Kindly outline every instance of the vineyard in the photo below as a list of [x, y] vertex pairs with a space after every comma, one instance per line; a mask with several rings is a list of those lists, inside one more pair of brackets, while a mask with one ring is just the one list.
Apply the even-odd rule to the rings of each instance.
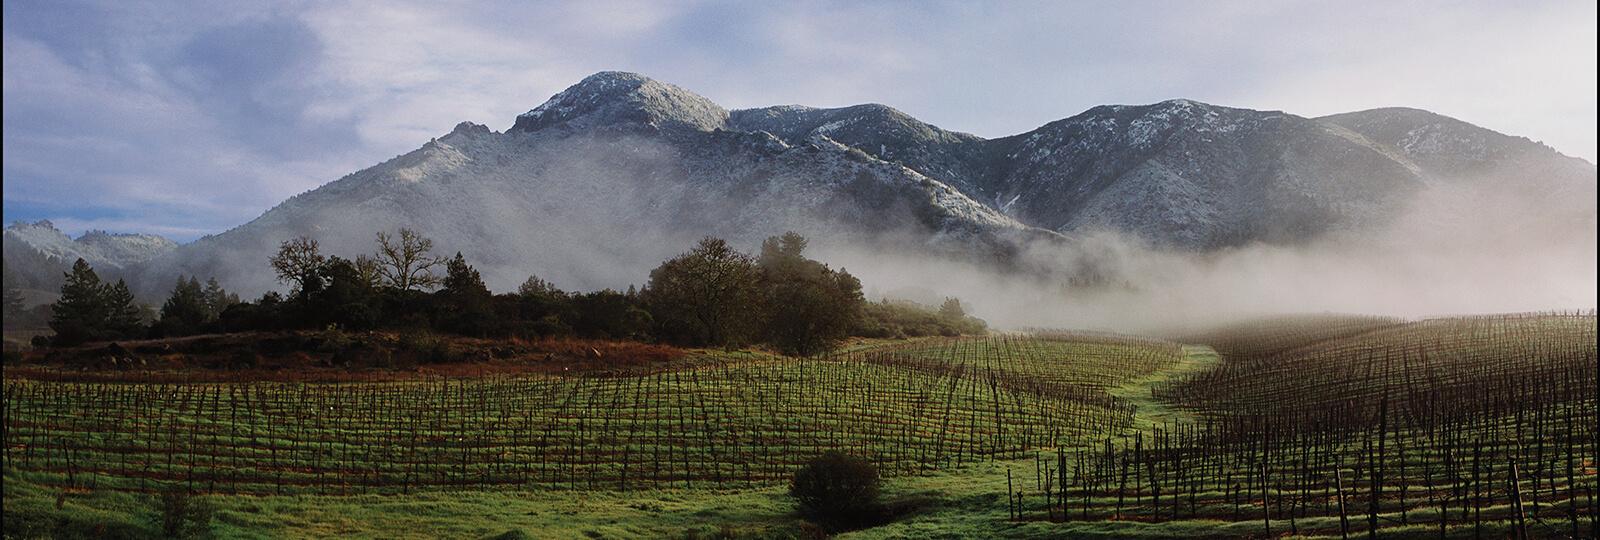
[[885, 475], [915, 485], [936, 485], [961, 501], [944, 511], [970, 513], [891, 524], [882, 535], [949, 535], [951, 523], [970, 523], [1005, 536], [1214, 536], [1597, 537], [1600, 368], [1594, 312], [1444, 318], [1415, 321], [1368, 317], [1315, 316], [1261, 320], [1167, 341], [1105, 334], [1055, 332], [879, 343], [813, 359], [703, 352], [680, 360], [599, 371], [539, 372], [418, 380], [165, 383], [7, 377], [4, 392], [6, 478], [70, 492], [142, 493], [178, 486], [206, 494], [341, 498], [350, 495], [425, 497], [504, 491], [526, 493], [778, 493], [800, 463], [834, 448], [872, 461]]
[[401, 493], [424, 489], [551, 488], [610, 489], [732, 487], [782, 484], [798, 464], [830, 448], [868, 457], [889, 475], [913, 474], [978, 461], [1018, 459], [1036, 450], [1076, 445], [1129, 427], [1134, 412], [1102, 389], [1118, 379], [1156, 370], [1176, 360], [1176, 346], [1145, 340], [1075, 342], [1060, 338], [998, 338], [956, 339], [811, 359], [697, 362], [689, 369], [603, 375], [494, 377], [419, 382], [168, 384], [69, 383], [10, 380], [5, 385], [6, 459], [9, 468], [34, 473], [59, 486], [149, 491], [174, 482], [206, 493], [291, 494]]
[[1014, 504], [1016, 518], [1062, 521], [1126, 520], [1154, 522], [1205, 519], [1256, 523], [1255, 534], [1365, 535], [1372, 531], [1446, 537], [1508, 530], [1526, 537], [1593, 537], [1597, 535], [1596, 448], [1600, 448], [1596, 412], [1600, 381], [1594, 313], [1455, 318], [1408, 323], [1375, 319], [1291, 320], [1276, 334], [1258, 326], [1206, 337], [1225, 358], [1218, 368], [1157, 384], [1152, 394], [1187, 411], [1192, 419], [1128, 437], [1107, 438], [1099, 450], [1060, 453], [1040, 463], [1032, 481], [1033, 503], [1023, 494]]

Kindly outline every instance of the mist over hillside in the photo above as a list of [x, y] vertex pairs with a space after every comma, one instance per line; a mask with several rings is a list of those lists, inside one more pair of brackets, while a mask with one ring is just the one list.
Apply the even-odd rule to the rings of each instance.
[[[302, 235], [318, 239], [329, 253], [349, 257], [372, 251], [374, 234], [407, 226], [433, 239], [440, 255], [462, 252], [496, 291], [508, 291], [532, 273], [569, 289], [621, 288], [644, 282], [649, 269], [709, 234], [751, 251], [766, 237], [794, 229], [811, 238], [819, 258], [860, 275], [870, 293], [914, 296], [917, 290], [959, 295], [980, 315], [1001, 326], [1146, 327], [1279, 311], [1329, 311], [1403, 315], [1594, 307], [1597, 179], [1594, 165], [1532, 142], [1417, 109], [1380, 109], [1316, 118], [1174, 100], [1139, 106], [1104, 105], [1008, 138], [988, 139], [931, 126], [888, 106], [872, 104], [832, 109], [786, 106], [730, 111], [688, 90], [631, 73], [603, 72], [589, 77], [521, 116], [504, 133], [467, 121], [416, 150], [294, 197], [240, 227], [109, 269], [151, 300], [162, 297], [176, 275], [214, 276], [248, 297], [279, 287], [265, 261], [281, 241]], [[13, 243], [37, 243], [7, 231], [8, 273]]]
[[19, 288], [40, 291], [52, 291], [61, 285], [63, 272], [69, 269], [76, 259], [81, 258], [103, 271], [115, 273], [173, 250], [179, 245], [161, 236], [146, 234], [115, 234], [102, 231], [89, 231], [76, 238], [68, 236], [47, 219], [32, 223], [16, 222], [4, 228], [4, 258], [7, 277]]

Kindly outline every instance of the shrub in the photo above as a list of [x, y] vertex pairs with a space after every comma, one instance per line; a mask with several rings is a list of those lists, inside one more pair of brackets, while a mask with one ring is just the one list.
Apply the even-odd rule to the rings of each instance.
[[165, 538], [195, 538], [209, 535], [214, 508], [202, 498], [196, 497], [181, 487], [169, 487], [157, 496], [158, 513], [153, 517], [154, 525], [158, 527]]
[[835, 451], [829, 451], [809, 462], [796, 472], [791, 485], [790, 493], [797, 501], [803, 514], [819, 523], [837, 528], [863, 524], [879, 518], [884, 511], [878, 497], [880, 480], [876, 468], [865, 460]]
[[966, 315], [958, 315], [947, 309], [942, 313], [934, 308], [907, 301], [885, 301], [865, 303], [861, 318], [852, 330], [853, 335], [868, 337], [906, 337], [980, 335], [987, 332], [986, 324], [982, 320]]
[[451, 363], [461, 360], [461, 355], [452, 349], [448, 340], [437, 335], [427, 332], [408, 332], [401, 335], [399, 349], [412, 353], [420, 363], [433, 364]]

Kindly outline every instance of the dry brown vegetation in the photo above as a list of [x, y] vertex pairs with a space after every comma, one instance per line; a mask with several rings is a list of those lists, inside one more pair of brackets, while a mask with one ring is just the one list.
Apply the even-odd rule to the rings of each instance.
[[325, 331], [312, 331], [215, 334], [175, 338], [93, 343], [74, 347], [28, 351], [5, 370], [5, 377], [57, 381], [106, 382], [223, 382], [232, 381], [345, 382], [570, 372], [597, 373], [661, 369], [685, 358], [686, 350], [664, 345], [630, 342], [559, 338], [494, 340], [423, 333]]

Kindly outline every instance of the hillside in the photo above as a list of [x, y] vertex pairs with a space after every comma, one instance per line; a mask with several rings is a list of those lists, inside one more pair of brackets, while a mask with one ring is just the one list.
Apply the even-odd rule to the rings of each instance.
[[89, 231], [74, 240], [45, 219], [34, 223], [15, 222], [4, 230], [4, 257], [6, 272], [20, 289], [52, 292], [60, 286], [63, 272], [69, 269], [78, 258], [82, 258], [101, 271], [113, 273], [172, 251], [178, 246], [175, 242], [160, 236], [145, 234], [115, 234], [102, 231]]
[[[745, 247], [788, 229], [863, 253], [898, 253], [974, 263], [992, 269], [1097, 277], [1094, 265], [1064, 269], [1056, 256], [1031, 257], [1038, 243], [1071, 251], [1079, 238], [1108, 230], [1166, 250], [1204, 252], [1254, 244], [1299, 246], [1334, 233], [1370, 234], [1402, 219], [1419, 194], [1442, 185], [1494, 191], [1484, 197], [1528, 199], [1503, 215], [1488, 217], [1466, 208], [1442, 210], [1459, 221], [1517, 219], [1552, 214], [1571, 215], [1577, 227], [1594, 225], [1595, 167], [1536, 143], [1416, 109], [1383, 109], [1316, 118], [1174, 100], [1142, 106], [1101, 106], [1018, 135], [990, 140], [933, 126], [888, 106], [873, 104], [827, 109], [791, 105], [731, 111], [683, 88], [631, 73], [603, 72], [592, 75], [517, 118], [504, 133], [468, 121], [418, 149], [294, 197], [240, 227], [170, 250], [144, 263], [106, 255], [118, 268], [131, 263], [137, 289], [154, 298], [176, 273], [214, 276], [250, 297], [276, 285], [263, 262], [279, 242], [302, 234], [316, 237], [330, 253], [349, 256], [370, 251], [375, 232], [409, 226], [432, 238], [442, 252], [462, 251], [483, 273], [492, 288], [505, 290], [532, 273], [573, 289], [622, 288], [642, 280], [648, 268], [705, 235], [718, 235]], [[7, 232], [8, 244], [42, 245]]]

